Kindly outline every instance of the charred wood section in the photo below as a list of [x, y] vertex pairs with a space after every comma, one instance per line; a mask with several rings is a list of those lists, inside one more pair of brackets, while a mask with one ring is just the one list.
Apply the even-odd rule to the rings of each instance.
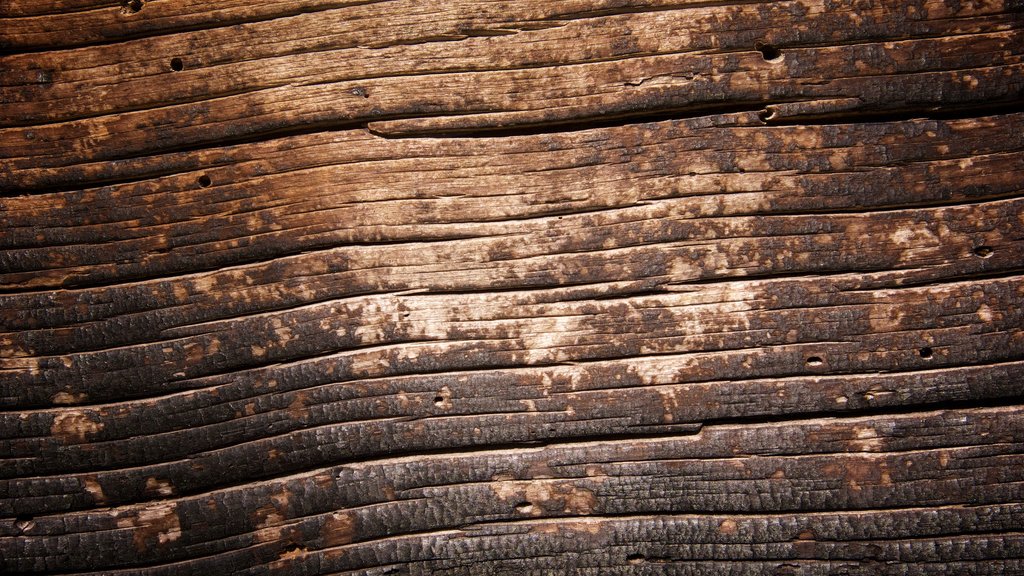
[[550, 574], [809, 575], [1024, 574], [1024, 4], [1017, 0], [570, 0], [564, 1], [200, 0], [7, 0], [0, 4], [0, 573], [13, 574], [219, 575]]

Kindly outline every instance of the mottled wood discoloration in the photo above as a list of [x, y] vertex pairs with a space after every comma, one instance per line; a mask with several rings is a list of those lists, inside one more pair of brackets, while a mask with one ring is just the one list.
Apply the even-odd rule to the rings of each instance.
[[1024, 416], [1020, 375], [1024, 372], [1024, 46], [1021, 2], [917, 0], [450, 2], [347, 0], [183, 1], [11, 0], [0, 6], [0, 571], [13, 573], [226, 574], [1024, 574]]

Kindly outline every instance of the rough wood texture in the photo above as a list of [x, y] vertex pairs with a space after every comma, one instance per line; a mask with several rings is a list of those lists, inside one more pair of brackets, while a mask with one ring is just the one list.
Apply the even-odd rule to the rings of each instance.
[[0, 567], [3, 574], [628, 574], [747, 575], [1024, 574], [1024, 5], [1018, 0], [569, 0], [565, 1], [181, 0], [5, 0], [0, 7]]

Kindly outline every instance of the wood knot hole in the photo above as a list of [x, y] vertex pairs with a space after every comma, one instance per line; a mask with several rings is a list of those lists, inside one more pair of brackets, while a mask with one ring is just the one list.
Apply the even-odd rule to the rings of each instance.
[[175, 57], [170, 60], [170, 67], [172, 71], [182, 71], [184, 68], [184, 63], [182, 59]]

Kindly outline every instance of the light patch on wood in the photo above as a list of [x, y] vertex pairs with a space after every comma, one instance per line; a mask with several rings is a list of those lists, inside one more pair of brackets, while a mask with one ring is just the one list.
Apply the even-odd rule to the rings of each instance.
[[282, 526], [270, 526], [269, 527], [259, 528], [254, 532], [254, 536], [257, 542], [262, 543], [279, 541], [283, 538], [284, 530]]
[[270, 502], [256, 509], [254, 515], [254, 519], [258, 529], [268, 529], [278, 525], [284, 522], [290, 499], [290, 495], [285, 487], [281, 487], [277, 492], [273, 493], [270, 497]]
[[90, 414], [83, 412], [70, 410], [62, 412], [55, 417], [51, 426], [51, 435], [63, 443], [68, 444], [85, 443], [89, 437], [103, 429], [104, 424], [93, 420]]
[[562, 345], [566, 334], [571, 334], [577, 331], [576, 323], [571, 317], [559, 316], [559, 317], [543, 319], [535, 329], [530, 333], [522, 335], [525, 348], [525, 364], [535, 364], [560, 360], [558, 347]]
[[92, 498], [95, 504], [102, 505], [106, 504], [108, 501], [99, 482], [95, 476], [87, 476], [82, 479], [83, 488]]
[[675, 415], [674, 417], [675, 412], [678, 408], [678, 402], [675, 389], [671, 388], [659, 389], [658, 392], [661, 398], [663, 409], [663, 414], [662, 419], [664, 423], [670, 423], [674, 421]]
[[874, 452], [882, 450], [882, 441], [874, 428], [866, 426], [855, 426], [853, 429], [856, 439], [849, 444], [856, 450], [862, 452]]
[[325, 522], [320, 532], [324, 545], [329, 547], [345, 545], [351, 543], [355, 539], [356, 523], [356, 519], [353, 514], [346, 512], [339, 512], [330, 515]]
[[900, 307], [896, 306], [874, 306], [870, 308], [870, 326], [872, 331], [879, 333], [894, 332], [899, 330], [903, 319], [904, 315]]
[[56, 405], [68, 405], [79, 404], [87, 400], [87, 394], [80, 392], [69, 392], [63, 391], [55, 394], [50, 400]]
[[570, 482], [553, 482], [541, 480], [531, 480], [529, 481], [511, 481], [495, 483], [492, 487], [494, 494], [503, 501], [513, 501], [518, 505], [523, 502], [529, 506], [523, 506], [522, 510], [538, 516], [543, 514], [544, 510], [559, 509], [563, 512], [576, 515], [583, 515], [592, 513], [597, 505], [597, 499], [592, 491], [577, 486]]
[[303, 419], [308, 413], [308, 409], [306, 406], [307, 395], [305, 391], [300, 391], [295, 394], [293, 399], [289, 404], [286, 411], [290, 418], [297, 420]]
[[904, 249], [899, 261], [904, 262], [913, 258], [913, 253], [922, 249], [934, 248], [940, 245], [940, 239], [924, 225], [912, 226], [908, 224], [900, 228], [890, 236], [891, 241], [896, 245]]
[[738, 532], [738, 528], [737, 524], [734, 520], [730, 519], [726, 519], [720, 523], [719, 528], [719, 532], [726, 535], [733, 535]]
[[162, 496], [170, 496], [174, 494], [174, 489], [169, 481], [159, 479], [155, 477], [149, 477], [146, 482], [146, 490], [148, 493]]
[[153, 546], [164, 546], [181, 538], [181, 528], [176, 503], [162, 503], [139, 510], [134, 516], [126, 516], [118, 519], [117, 524], [118, 528], [135, 528], [133, 535], [133, 543], [137, 552], [144, 552], [151, 550]]

